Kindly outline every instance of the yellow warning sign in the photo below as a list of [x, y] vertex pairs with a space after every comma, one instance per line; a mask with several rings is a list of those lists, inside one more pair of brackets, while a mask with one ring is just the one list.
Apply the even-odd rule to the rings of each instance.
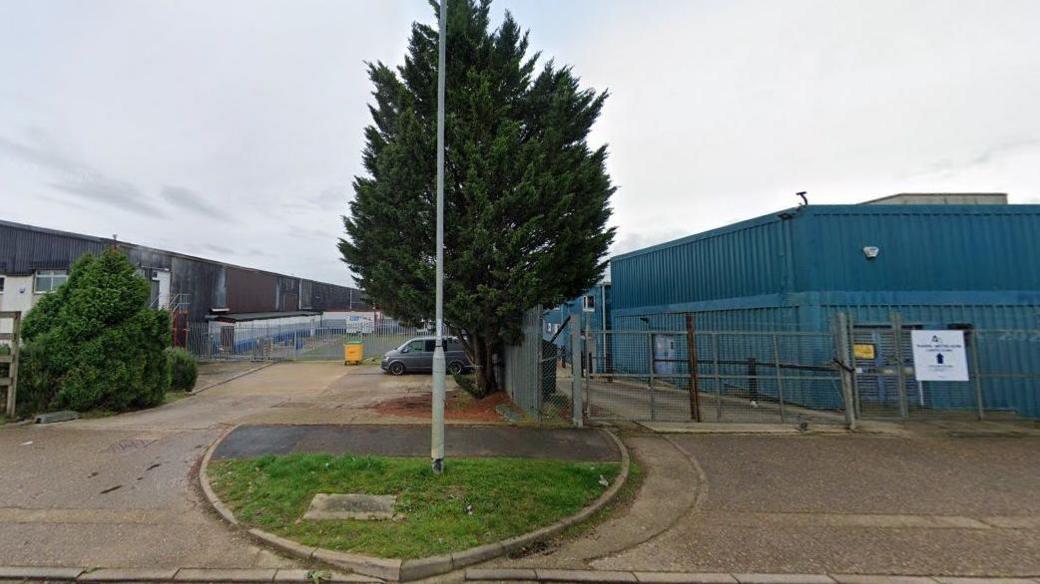
[[854, 344], [854, 356], [858, 359], [875, 359], [875, 344]]

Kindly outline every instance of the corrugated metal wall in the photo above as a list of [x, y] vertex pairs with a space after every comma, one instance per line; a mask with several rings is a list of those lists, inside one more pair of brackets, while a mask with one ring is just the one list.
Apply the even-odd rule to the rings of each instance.
[[[235, 313], [253, 312], [296, 311], [302, 307], [317, 310], [362, 310], [368, 308], [357, 289], [296, 278], [222, 263], [127, 243], [119, 242], [119, 246], [138, 267], [171, 270], [171, 293], [187, 295], [190, 322], [202, 321], [214, 309], [227, 309]], [[68, 269], [73, 261], [85, 253], [98, 253], [114, 245], [112, 240], [7, 222], [0, 220], [0, 275], [28, 275], [39, 269]]]
[[[890, 206], [826, 205], [792, 209], [612, 258], [613, 309], [627, 315], [631, 309], [654, 308], [648, 312], [664, 312], [794, 304], [785, 294], [815, 291], [1016, 291], [1040, 293], [1040, 205], [981, 206], [977, 205], [894, 205]], [[875, 245], [880, 251], [878, 257], [868, 261], [862, 248]], [[695, 304], [721, 300], [713, 307]]]
[[171, 291], [175, 294], [186, 294], [188, 305], [188, 321], [193, 322], [202, 321], [212, 308], [227, 308], [226, 274], [222, 265], [173, 255], [171, 265]]
[[617, 257], [611, 259], [612, 304], [615, 309], [648, 306], [664, 306], [678, 303], [768, 294], [780, 291], [784, 275], [784, 229], [780, 220], [773, 216], [766, 216]]
[[[900, 290], [1040, 290], [1040, 209], [1040, 205], [979, 206], [975, 205], [932, 205], [844, 206], [811, 206], [791, 221], [796, 275], [795, 290]], [[864, 246], [877, 246], [880, 251], [876, 259], [866, 260], [863, 251]]]
[[228, 308], [231, 313], [242, 313], [273, 312], [278, 311], [278, 278], [274, 274], [233, 267], [226, 267], [227, 281]]
[[[1040, 374], [1040, 205], [893, 205], [889, 206], [825, 205], [788, 210], [614, 258], [611, 265], [613, 294], [611, 322], [616, 330], [682, 330], [684, 312], [694, 313], [699, 331], [829, 331], [836, 312], [847, 312], [855, 323], [884, 327], [897, 312], [907, 325], [928, 328], [974, 328], [986, 410], [1012, 410], [1021, 415], [1040, 417], [1040, 393], [1032, 383]], [[972, 407], [972, 392], [960, 390], [933, 392], [931, 407], [955, 409]], [[864, 255], [864, 246], [880, 248], [875, 260]]]
[[27, 275], [38, 269], [66, 269], [76, 259], [87, 252], [98, 253], [111, 246], [113, 241], [105, 241], [98, 238], [83, 238], [57, 231], [43, 230], [29, 230], [19, 225], [0, 221], [0, 274], [13, 275]]

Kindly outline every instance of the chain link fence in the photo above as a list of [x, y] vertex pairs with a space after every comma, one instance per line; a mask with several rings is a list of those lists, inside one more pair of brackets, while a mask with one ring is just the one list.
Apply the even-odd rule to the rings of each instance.
[[1011, 420], [1040, 417], [1040, 329], [964, 329], [964, 335], [969, 382], [917, 380], [910, 334], [921, 327], [903, 326], [897, 317], [893, 325], [852, 325], [849, 335], [855, 349], [852, 358], [855, 367], [852, 392], [858, 419], [996, 419]]
[[[588, 375], [588, 415], [590, 419], [620, 419], [640, 421], [693, 421], [706, 422], [845, 423], [840, 372], [834, 362], [833, 337], [826, 333], [718, 331], [702, 332], [659, 330], [655, 331], [598, 331], [591, 334], [585, 349], [592, 359]], [[692, 355], [689, 349], [692, 338], [695, 349]]]
[[571, 415], [571, 378], [569, 370], [563, 367], [566, 354], [563, 347], [553, 343], [545, 331], [541, 306], [529, 310], [524, 314], [520, 339], [517, 343], [504, 347], [503, 385], [513, 401], [529, 418], [544, 423], [567, 423]]
[[344, 357], [344, 346], [349, 343], [362, 343], [365, 357], [378, 359], [386, 352], [396, 348], [413, 337], [424, 333], [420, 330], [383, 318], [379, 323], [360, 326], [340, 322], [322, 323], [311, 322], [270, 324], [262, 322], [233, 323], [190, 323], [187, 333], [187, 350], [202, 361], [241, 360], [264, 361], [342, 361]]

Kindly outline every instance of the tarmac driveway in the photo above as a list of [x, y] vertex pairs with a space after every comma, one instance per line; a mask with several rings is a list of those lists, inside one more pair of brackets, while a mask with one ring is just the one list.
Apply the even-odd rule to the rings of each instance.
[[677, 435], [660, 438], [690, 457], [703, 471], [697, 505], [667, 530], [648, 541], [587, 563], [600, 569], [737, 572], [1000, 575], [1040, 575], [1040, 439], [988, 437], [786, 436]]
[[[255, 417], [279, 421], [326, 417], [328, 403], [336, 406], [337, 419], [356, 421], [365, 415], [365, 404], [421, 390], [428, 378], [415, 377], [386, 387], [384, 375], [372, 375], [372, 368], [348, 368], [332, 363], [277, 364], [161, 408], [107, 418], [34, 426], [7, 426], [0, 430], [0, 565], [15, 566], [194, 567], [237, 568], [260, 567], [288, 567], [293, 563], [257, 547], [220, 523], [197, 493], [194, 467], [206, 447], [237, 422]], [[219, 372], [226, 377], [235, 372], [226, 367]]]

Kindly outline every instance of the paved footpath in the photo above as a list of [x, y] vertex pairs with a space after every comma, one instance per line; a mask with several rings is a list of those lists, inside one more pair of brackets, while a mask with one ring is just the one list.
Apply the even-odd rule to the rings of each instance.
[[650, 469], [641, 492], [628, 512], [599, 527], [587, 536], [526, 557], [498, 559], [488, 567], [701, 573], [741, 573], [1040, 576], [1040, 464], [1040, 439], [1024, 437], [960, 437], [679, 435], [628, 435], [624, 439], [637, 459]]

